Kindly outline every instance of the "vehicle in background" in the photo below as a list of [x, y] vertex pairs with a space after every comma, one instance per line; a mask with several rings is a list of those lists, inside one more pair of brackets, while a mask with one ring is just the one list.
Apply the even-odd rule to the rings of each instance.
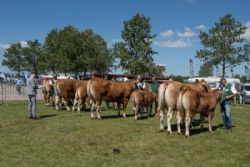
[[244, 93], [244, 99], [243, 97], [244, 101], [244, 105], [245, 104], [247, 103], [250, 104], [250, 83], [247, 83], [243, 85], [244, 87], [244, 91], [243, 89]]
[[218, 89], [220, 85], [220, 83], [215, 81], [213, 82], [208, 82], [208, 84], [211, 90]]
[[[202, 79], [206, 81], [212, 90], [220, 88], [219, 87], [221, 78], [219, 77], [197, 77], [193, 78], [190, 78], [186, 81], [189, 83], [193, 83], [197, 80], [201, 81]], [[226, 78], [226, 79], [228, 83], [232, 83], [235, 84], [236, 89], [239, 90], [240, 80], [237, 78]]]

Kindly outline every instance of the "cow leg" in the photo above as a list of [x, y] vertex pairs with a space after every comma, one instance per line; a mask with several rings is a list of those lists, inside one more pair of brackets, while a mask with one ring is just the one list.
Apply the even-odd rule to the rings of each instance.
[[191, 111], [187, 111], [186, 114], [186, 127], [185, 136], [188, 138], [190, 135], [189, 129], [191, 118], [191, 116], [189, 112]]
[[126, 107], [129, 99], [125, 99], [123, 105], [123, 117], [126, 118]]
[[58, 110], [59, 110], [59, 104], [60, 100], [59, 96], [55, 96], [55, 109]]
[[173, 111], [170, 107], [167, 114], [167, 122], [168, 126], [167, 131], [171, 134], [172, 134], [171, 123], [173, 112]]
[[180, 126], [182, 121], [182, 116], [184, 115], [183, 112], [184, 111], [178, 111], [177, 114], [177, 133], [181, 134], [181, 130]]
[[63, 103], [65, 106], [67, 110], [67, 111], [71, 111], [70, 107], [68, 105], [68, 101], [63, 98], [62, 99]]
[[101, 108], [101, 102], [99, 101], [96, 102], [96, 107], [97, 119], [100, 120], [101, 120], [101, 114], [100, 116], [101, 111], [100, 106]]
[[153, 104], [150, 104], [149, 107], [149, 117], [150, 115], [151, 117], [152, 113]]
[[[118, 109], [118, 117], [120, 117], [121, 104], [122, 103], [118, 103], [117, 101], [116, 105], [117, 103], [117, 107], [114, 107]], [[115, 103], [114, 101], [113, 105]]]
[[212, 128], [212, 121], [214, 114], [214, 112], [209, 112], [209, 118], [208, 116], [209, 124], [209, 130], [211, 134], [213, 133]]
[[200, 114], [201, 121], [200, 125], [200, 129], [203, 129], [203, 126], [205, 119], [204, 115]]
[[137, 114], [139, 110], [139, 105], [136, 105], [134, 113], [135, 115], [135, 120], [139, 119], [138, 118]]
[[91, 119], [95, 119], [94, 113], [95, 107], [95, 102], [94, 101], [90, 99], [90, 105], [91, 115]]
[[159, 109], [157, 110], [160, 110], [160, 130], [163, 131], [164, 131], [164, 127], [163, 123], [164, 119], [164, 115], [163, 110]]
[[148, 119], [149, 119], [149, 117], [151, 114], [151, 107], [150, 106], [146, 106], [146, 110]]
[[79, 103], [77, 99], [75, 98], [73, 103], [72, 112], [76, 111], [75, 110], [76, 105]]
[[51, 94], [47, 93], [46, 98], [46, 105], [49, 105], [50, 101], [50, 95]]
[[81, 107], [83, 100], [81, 97], [78, 102], [77, 109], [78, 113], [80, 113], [81, 109]]

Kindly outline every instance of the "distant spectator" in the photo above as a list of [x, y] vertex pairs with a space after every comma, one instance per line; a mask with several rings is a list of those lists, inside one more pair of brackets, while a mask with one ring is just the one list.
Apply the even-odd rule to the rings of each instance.
[[146, 84], [144, 80], [142, 79], [140, 75], [139, 74], [137, 80], [138, 82], [138, 86], [137, 84], [138, 88], [139, 89], [143, 90], [146, 89]]
[[[154, 94], [155, 93], [157, 99], [158, 95], [157, 97], [159, 85], [158, 81], [157, 83], [154, 76], [152, 79], [153, 84], [152, 82], [151, 86], [151, 90]], [[156, 113], [158, 105], [158, 101], [156, 99], [155, 101], [155, 113]]]
[[18, 93], [19, 96], [21, 93], [21, 91], [22, 81], [20, 77], [19, 76], [16, 80], [16, 90]]
[[239, 97], [239, 104], [244, 104], [245, 100], [245, 98], [246, 94], [244, 86], [241, 86], [240, 90], [239, 94], [240, 92]]

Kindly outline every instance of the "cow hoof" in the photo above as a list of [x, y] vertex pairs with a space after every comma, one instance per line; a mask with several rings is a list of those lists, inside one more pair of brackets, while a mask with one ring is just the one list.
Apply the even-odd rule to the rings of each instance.
[[210, 134], [213, 134], [213, 131], [210, 131]]
[[185, 135], [185, 136], [188, 140], [189, 136], [189, 135]]
[[162, 132], [166, 132], [165, 131], [164, 129], [160, 129], [161, 134]]
[[167, 131], [171, 136], [172, 132], [172, 131], [169, 130]]
[[182, 133], [181, 132], [177, 132], [177, 134], [182, 135]]

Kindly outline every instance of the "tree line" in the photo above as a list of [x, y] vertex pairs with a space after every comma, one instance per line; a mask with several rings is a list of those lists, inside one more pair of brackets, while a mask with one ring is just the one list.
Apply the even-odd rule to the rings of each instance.
[[[130, 19], [124, 22], [124, 27], [121, 33], [121, 41], [109, 46], [107, 42], [102, 36], [96, 33], [91, 29], [87, 29], [80, 31], [71, 24], [61, 29], [53, 29], [46, 35], [44, 43], [41, 43], [37, 40], [28, 40], [27, 45], [22, 46], [20, 42], [13, 44], [4, 52], [2, 65], [6, 66], [13, 71], [16, 71], [19, 75], [21, 71], [36, 71], [43, 74], [53, 73], [54, 74], [62, 73], [66, 75], [69, 74], [77, 76], [80, 74], [93, 73], [108, 73], [114, 68], [120, 68], [127, 73], [135, 75], [140, 74], [145, 74], [153, 76], [159, 76], [163, 74], [162, 68], [158, 67], [154, 61], [154, 57], [157, 53], [152, 48], [153, 40], [157, 35], [152, 33], [152, 27], [149, 18], [138, 13]], [[221, 65], [222, 75], [225, 76], [225, 69], [230, 67], [232, 68], [246, 61], [249, 61], [249, 45], [241, 35], [245, 33], [246, 27], [234, 19], [231, 14], [226, 14], [217, 21], [214, 26], [206, 32], [201, 31], [199, 37], [204, 48], [197, 51], [196, 57], [205, 63], [201, 68], [199, 75], [207, 75], [211, 70], [211, 66], [216, 66]]]

